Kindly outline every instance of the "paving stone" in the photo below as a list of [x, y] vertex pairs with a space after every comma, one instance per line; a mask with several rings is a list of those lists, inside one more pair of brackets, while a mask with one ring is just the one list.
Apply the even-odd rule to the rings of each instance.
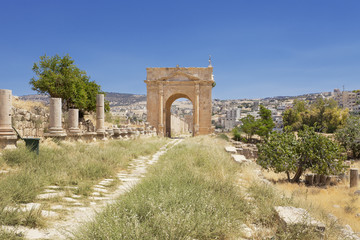
[[108, 200], [111, 198], [105, 197], [91, 197], [91, 199], [97, 201], [104, 200]]
[[71, 198], [75, 198], [78, 199], [82, 197], [83, 196], [73, 194], [72, 196], [71, 194]]
[[49, 217], [54, 218], [59, 216], [59, 214], [53, 211], [42, 210], [41, 213], [41, 215], [45, 217]]
[[93, 188], [93, 190], [101, 193], [107, 193], [108, 191], [108, 190], [101, 188]]
[[59, 210], [64, 209], [64, 206], [62, 205], [54, 205], [50, 206], [50, 209], [55, 210]]
[[57, 190], [53, 189], [46, 189], [45, 188], [44, 193], [52, 193], [59, 192]]
[[98, 192], [94, 192], [90, 194], [93, 196], [98, 196], [102, 195]]
[[46, 187], [48, 189], [60, 189], [60, 187], [58, 186], [51, 185]]
[[75, 202], [71, 205], [76, 206], [82, 206], [85, 205], [79, 202]]
[[26, 204], [21, 204], [21, 210], [25, 211], [29, 211], [38, 209], [42, 206], [41, 205], [40, 203], [28, 203]]
[[68, 197], [64, 197], [63, 200], [69, 202], [78, 202], [78, 200]]
[[58, 197], [62, 197], [65, 196], [65, 192], [64, 192], [60, 191], [62, 192], [50, 193], [45, 193], [41, 194], [36, 197], [38, 199], [49, 199]]

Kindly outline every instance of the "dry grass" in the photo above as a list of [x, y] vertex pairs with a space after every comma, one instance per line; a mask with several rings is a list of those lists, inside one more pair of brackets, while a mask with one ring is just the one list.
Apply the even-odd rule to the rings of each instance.
[[[352, 194], [359, 188], [349, 188], [349, 181], [343, 181], [336, 186], [332, 186], [327, 188], [313, 187], [308, 187], [303, 184], [299, 184], [289, 183], [285, 181], [287, 175], [283, 174], [277, 174], [273, 172], [263, 171], [264, 176], [269, 180], [275, 183], [275, 186], [289, 197], [291, 196], [300, 201], [304, 201], [313, 206], [336, 216], [339, 220], [341, 224], [349, 224], [355, 232], [360, 232], [360, 217], [356, 217], [356, 214], [360, 213], [360, 196]], [[351, 167], [360, 167], [360, 162], [354, 162]]]
[[38, 107], [45, 108], [45, 106], [42, 102], [26, 101], [20, 99], [15, 97], [13, 97], [12, 103], [13, 107], [30, 111], [34, 109], [34, 107]]

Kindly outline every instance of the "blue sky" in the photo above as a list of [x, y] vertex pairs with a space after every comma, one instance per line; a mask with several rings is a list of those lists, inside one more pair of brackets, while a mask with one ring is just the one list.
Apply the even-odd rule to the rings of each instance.
[[183, 67], [206, 67], [208, 63], [208, 55], [211, 54], [217, 86], [213, 90], [213, 98], [227, 99], [244, 98], [254, 98], [285, 95], [296, 95], [313, 92], [330, 91], [334, 88], [360, 89], [360, 0], [281, 0], [191, 1], [135, 1], [105, 1], [78, 0], [74, 1], [60, 0], [33, 1], [0, 0], [0, 88], [13, 90], [14, 96], [34, 93], [28, 83], [33, 75], [32, 66], [41, 55], [68, 54], [72, 57], [79, 68], [86, 71], [105, 91], [146, 94], [146, 67], [174, 67], [178, 64]]

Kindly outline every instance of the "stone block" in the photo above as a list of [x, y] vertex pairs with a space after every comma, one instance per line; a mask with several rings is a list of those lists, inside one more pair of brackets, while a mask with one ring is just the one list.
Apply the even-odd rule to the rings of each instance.
[[317, 230], [321, 231], [325, 231], [325, 225], [319, 221], [318, 221], [312, 217], [311, 216], [305, 209], [293, 207], [291, 206], [276, 206], [274, 208], [276, 212], [278, 217], [286, 226], [299, 225], [303, 225], [311, 227], [315, 227]]

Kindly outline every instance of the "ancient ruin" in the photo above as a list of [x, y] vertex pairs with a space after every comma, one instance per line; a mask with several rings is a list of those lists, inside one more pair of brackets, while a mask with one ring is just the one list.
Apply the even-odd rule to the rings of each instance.
[[211, 64], [206, 68], [192, 68], [178, 67], [172, 68], [147, 68], [147, 79], [144, 81], [147, 85], [147, 119], [149, 123], [157, 128], [157, 135], [171, 137], [171, 114], [170, 109], [174, 101], [180, 98], [185, 98], [191, 101], [193, 105], [193, 130], [192, 132], [194, 136], [199, 135], [209, 134], [213, 132], [211, 124], [212, 98], [211, 94], [214, 82], [213, 75], [213, 69]]
[[96, 99], [96, 132], [99, 138], [104, 139], [106, 135], [105, 127], [104, 122], [105, 124], [105, 118], [104, 99], [104, 94], [97, 94]]
[[48, 133], [44, 134], [45, 137], [62, 138], [66, 137], [66, 133], [62, 127], [62, 99], [60, 98], [51, 98], [50, 101], [50, 117], [49, 129]]
[[11, 107], [12, 109], [12, 91], [10, 90], [4, 89], [0, 89], [0, 103], [1, 101], [0, 110], [0, 148], [7, 149], [16, 148], [17, 135], [16, 134], [12, 128]]

